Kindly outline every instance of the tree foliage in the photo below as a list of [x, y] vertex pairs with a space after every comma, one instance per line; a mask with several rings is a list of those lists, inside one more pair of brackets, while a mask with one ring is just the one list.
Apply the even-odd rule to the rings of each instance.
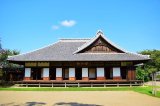
[[143, 67], [139, 66], [136, 68], [136, 78], [139, 80], [148, 81], [149, 79], [148, 75], [150, 75], [148, 73]]
[[137, 76], [136, 74], [137, 79], [141, 79], [141, 81], [143, 77], [144, 78], [152, 74], [153, 73], [158, 72], [156, 71], [160, 71], [160, 50], [145, 50], [138, 53], [145, 55], [150, 55], [151, 60], [146, 63], [145, 62], [143, 67], [140, 67], [142, 66], [137, 67]]
[[3, 50], [3, 48], [0, 52], [0, 66], [4, 68], [8, 68], [16, 66], [17, 65], [12, 64], [7, 61], [8, 56], [18, 55], [20, 52], [16, 50], [8, 50], [10, 49]]
[[144, 68], [148, 70], [149, 73], [153, 73], [159, 71], [160, 71], [160, 50], [143, 50], [145, 51], [141, 51], [140, 54], [146, 55], [150, 55], [151, 61], [150, 61], [146, 63], [145, 62]]

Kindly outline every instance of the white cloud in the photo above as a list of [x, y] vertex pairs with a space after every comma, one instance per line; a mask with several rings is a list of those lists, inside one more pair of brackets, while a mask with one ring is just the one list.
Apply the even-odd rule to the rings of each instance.
[[59, 28], [59, 26], [55, 25], [53, 25], [52, 28], [54, 30], [58, 30]]
[[61, 28], [62, 27], [71, 27], [75, 25], [76, 23], [76, 21], [74, 20], [63, 20], [65, 21], [61, 21], [58, 25], [53, 25], [52, 28], [53, 30], [57, 30]]
[[76, 23], [76, 21], [72, 20], [65, 20], [61, 22], [61, 25], [67, 27], [71, 27], [75, 25]]

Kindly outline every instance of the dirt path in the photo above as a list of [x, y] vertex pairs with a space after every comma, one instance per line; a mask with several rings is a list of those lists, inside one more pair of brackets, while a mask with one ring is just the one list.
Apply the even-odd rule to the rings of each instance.
[[52, 92], [48, 91], [14, 91], [0, 91], [0, 106], [160, 106], [160, 98], [157, 98], [138, 93], [131, 91], [67, 91], [69, 92], [65, 91], [58, 92], [56, 91]]

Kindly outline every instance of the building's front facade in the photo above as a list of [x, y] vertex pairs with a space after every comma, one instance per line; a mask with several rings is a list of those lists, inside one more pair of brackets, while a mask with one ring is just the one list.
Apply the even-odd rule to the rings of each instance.
[[11, 57], [8, 58], [9, 61], [13, 63], [17, 63], [23, 65], [24, 65], [24, 81], [72, 81], [70, 82], [79, 81], [118, 81], [122, 80], [127, 81], [136, 80], [135, 73], [135, 67], [136, 65], [147, 61], [151, 59], [148, 56], [137, 54], [127, 52], [119, 48], [112, 43], [107, 39], [105, 37], [101, 31], [99, 31], [96, 36], [92, 39], [62, 39], [54, 44], [32, 52], [15, 56]]

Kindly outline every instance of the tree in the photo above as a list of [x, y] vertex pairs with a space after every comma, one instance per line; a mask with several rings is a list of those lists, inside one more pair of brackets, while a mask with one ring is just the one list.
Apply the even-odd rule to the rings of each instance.
[[14, 71], [21, 70], [19, 69], [23, 67], [17, 64], [9, 63], [9, 61], [7, 61], [7, 59], [9, 56], [18, 55], [20, 52], [16, 50], [4, 49], [2, 48], [1, 39], [0, 40], [0, 76], [1, 84], [6, 84], [6, 81], [9, 81], [6, 79], [12, 79], [12, 78], [7, 77], [11, 75], [10, 72], [12, 71]]
[[0, 75], [2, 82], [1, 80], [2, 85], [5, 85], [9, 83], [7, 83], [8, 79], [7, 81], [10, 72], [11, 70], [15, 71], [21, 67], [21, 66], [17, 64], [9, 63], [7, 60], [8, 56], [18, 55], [20, 52], [16, 50], [12, 50], [6, 49], [7, 50], [2, 49], [0, 53], [0, 63], [1, 73], [1, 77]]
[[[156, 72], [160, 71], [160, 50], [145, 50], [138, 53], [145, 55], [150, 55], [151, 61], [148, 62], [144, 64], [144, 68], [145, 72], [149, 75], [152, 75], [152, 94], [155, 95], [156, 95], [157, 90], [156, 85], [156, 79], [153, 77], [157, 77], [155, 75]], [[142, 70], [141, 71], [142, 73]]]
[[145, 55], [150, 55], [151, 61], [148, 62], [144, 64], [144, 68], [149, 74], [154, 73], [158, 71], [160, 71], [160, 50], [145, 50], [138, 53]]
[[0, 55], [0, 66], [3, 68], [10, 68], [15, 66], [16, 65], [12, 64], [7, 61], [8, 56], [18, 55], [20, 52], [16, 50], [11, 50], [7, 49], [5, 50], [1, 50]]
[[158, 71], [160, 71], [160, 50], [145, 50], [137, 53], [145, 55], [150, 55], [151, 60], [146, 63], [144, 63], [144, 66], [141, 66], [137, 67], [137, 70], [136, 75], [137, 79], [143, 80], [141, 79], [145, 78], [144, 79], [146, 82], [150, 75], [154, 76], [153, 75], [154, 73]]

